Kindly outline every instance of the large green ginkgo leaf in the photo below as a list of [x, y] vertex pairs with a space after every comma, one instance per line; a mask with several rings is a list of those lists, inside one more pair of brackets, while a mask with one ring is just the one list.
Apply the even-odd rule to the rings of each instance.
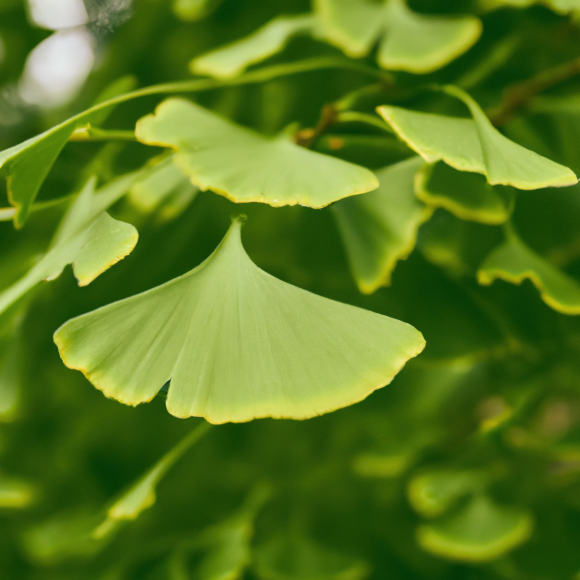
[[493, 250], [486, 258], [480, 267], [477, 275], [480, 284], [489, 285], [496, 279], [501, 279], [514, 284], [519, 284], [526, 279], [531, 280], [540, 293], [543, 301], [555, 310], [564, 314], [573, 315], [580, 315], [580, 286], [573, 279], [527, 247], [516, 235], [511, 234], [505, 242]]
[[188, 273], [156, 288], [68, 321], [55, 334], [55, 340], [65, 365], [82, 371], [89, 380], [106, 395], [133, 406], [151, 400], [166, 382], [171, 380], [167, 401], [168, 412], [178, 417], [201, 416], [213, 423], [242, 422], [261, 417], [306, 419], [355, 403], [391, 381], [408, 359], [419, 354], [425, 345], [422, 335], [410, 325], [387, 317], [320, 297], [280, 281], [261, 270], [249, 259], [241, 243], [241, 220], [237, 218], [216, 251], [202, 264]]
[[236, 76], [245, 70], [248, 66], [259, 62], [281, 51], [290, 39], [292, 37], [298, 34], [310, 32], [316, 24], [316, 20], [314, 16], [307, 14], [294, 16], [279, 16], [262, 27], [249, 36], [196, 58], [190, 64], [191, 71], [196, 74], [206, 74], [219, 78], [228, 78]]
[[0, 314], [43, 280], [53, 280], [59, 276], [68, 264], [72, 264], [74, 274], [81, 286], [87, 285], [106, 270], [131, 252], [137, 243], [138, 235], [137, 231], [132, 225], [118, 221], [110, 217], [104, 210], [121, 197], [144, 172], [138, 171], [119, 178], [111, 182], [95, 193], [93, 178], [88, 182], [64, 216], [46, 254], [19, 280], [0, 294]]
[[519, 145], [505, 137], [494, 127], [476, 102], [465, 92], [455, 87], [445, 87], [446, 92], [463, 101], [471, 112], [472, 119], [460, 118], [414, 111], [392, 106], [382, 106], [377, 109], [380, 115], [392, 126], [395, 131], [409, 146], [430, 163], [443, 161], [457, 170], [484, 174], [491, 185], [509, 185], [524, 190], [569, 186], [576, 184], [578, 180], [575, 174], [569, 169]]
[[423, 205], [414, 195], [414, 182], [416, 173], [424, 163], [419, 156], [385, 168], [375, 172], [381, 184], [378, 190], [366, 194], [345, 199], [332, 206], [346, 250], [350, 266], [361, 292], [372, 293], [383, 285], [389, 285], [392, 271], [398, 261], [407, 257], [415, 246], [419, 226], [431, 216], [431, 210]]
[[528, 512], [517, 508], [500, 506], [491, 501], [487, 496], [478, 494], [471, 499], [460, 511], [435, 522], [420, 526], [417, 532], [417, 539], [422, 548], [437, 555], [454, 560], [470, 562], [484, 562], [494, 560], [527, 540], [531, 533], [533, 526], [532, 518]]
[[514, 201], [514, 189], [503, 186], [493, 186], [487, 183], [484, 177], [478, 174], [457, 171], [441, 161], [434, 164], [424, 164], [418, 175], [416, 186], [416, 194], [418, 198], [431, 207], [442, 207], [460, 219], [474, 221], [490, 225], [503, 223], [508, 220], [513, 209]]
[[261, 202], [276, 206], [299, 204], [319, 208], [345, 197], [370, 191], [379, 186], [373, 173], [363, 167], [308, 150], [292, 142], [286, 135], [268, 137], [234, 124], [191, 102], [181, 99], [171, 98], [161, 103], [155, 114], [143, 118], [137, 124], [136, 133], [139, 140], [146, 144], [172, 147], [177, 150], [175, 161], [202, 190], [210, 189], [236, 202]]
[[363, 0], [316, 0], [316, 7], [322, 26], [322, 35], [338, 46], [348, 55], [354, 57], [362, 57], [369, 53], [375, 43], [381, 38], [376, 59], [383, 68], [394, 70], [403, 70], [415, 73], [426, 73], [431, 72], [445, 65], [469, 49], [477, 40], [481, 33], [481, 22], [473, 16], [448, 17], [419, 14], [409, 9], [404, 0], [385, 0], [378, 2]]

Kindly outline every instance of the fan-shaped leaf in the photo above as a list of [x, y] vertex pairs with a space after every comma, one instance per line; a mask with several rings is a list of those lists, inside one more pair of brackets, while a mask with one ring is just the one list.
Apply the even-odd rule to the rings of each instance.
[[464, 102], [470, 110], [473, 119], [466, 119], [413, 111], [391, 106], [382, 106], [377, 109], [379, 113], [393, 128], [400, 137], [429, 163], [434, 163], [441, 160], [458, 170], [483, 174], [491, 185], [510, 185], [519, 189], [529, 190], [547, 187], [558, 187], [574, 185], [578, 180], [574, 173], [568, 168], [543, 157], [511, 141], [494, 128], [477, 103], [463, 91], [455, 87], [446, 87], [446, 91]]
[[366, 563], [319, 545], [308, 538], [294, 535], [280, 535], [272, 539], [256, 549], [255, 566], [255, 572], [260, 580], [361, 580], [367, 577], [370, 571]]
[[480, 284], [488, 285], [498, 278], [514, 284], [519, 284], [526, 279], [531, 280], [540, 293], [543, 301], [555, 310], [564, 314], [575, 315], [580, 314], [580, 286], [574, 280], [527, 247], [516, 235], [510, 235], [504, 243], [493, 250], [484, 261], [478, 272], [478, 280]]
[[4, 311], [41, 281], [56, 279], [68, 264], [72, 264], [74, 274], [81, 286], [87, 285], [107, 269], [126, 256], [133, 250], [138, 238], [137, 230], [131, 225], [113, 219], [103, 211], [126, 193], [137, 178], [145, 174], [140, 171], [118, 178], [96, 192], [94, 178], [88, 182], [63, 218], [46, 254], [27, 274], [0, 294], [0, 313]]
[[376, 191], [343, 200], [332, 206], [345, 246], [351, 269], [361, 291], [365, 293], [372, 293], [381, 286], [390, 284], [391, 274], [399, 260], [406, 258], [414, 248], [419, 226], [430, 217], [432, 211], [416, 199], [414, 192], [414, 180], [417, 172], [424, 163], [418, 156], [375, 172], [381, 184]]
[[318, 14], [322, 24], [322, 34], [351, 57], [361, 57], [367, 55], [377, 40], [382, 37], [377, 56], [378, 62], [384, 69], [403, 70], [415, 73], [426, 73], [431, 72], [445, 65], [470, 48], [477, 40], [481, 33], [481, 22], [472, 16], [448, 17], [419, 14], [409, 9], [403, 0], [387, 0], [381, 3], [363, 0], [317, 0], [316, 5]]
[[269, 22], [247, 37], [198, 57], [191, 61], [190, 68], [194, 74], [205, 74], [219, 78], [228, 78], [236, 76], [244, 71], [248, 66], [260, 62], [281, 51], [292, 37], [298, 34], [310, 32], [317, 22], [314, 16], [307, 14], [294, 16], [280, 16]]
[[426, 517], [434, 517], [442, 515], [450, 508], [463, 496], [477, 489], [481, 485], [482, 479], [480, 472], [445, 469], [439, 469], [426, 472], [413, 477], [409, 483], [407, 490], [409, 501], [416, 512]]
[[474, 221], [487, 224], [500, 224], [508, 220], [513, 209], [514, 201], [514, 194], [513, 189], [500, 186], [492, 186], [487, 183], [484, 177], [477, 174], [458, 171], [441, 162], [433, 164], [425, 164], [419, 173], [416, 184], [416, 191], [417, 197], [430, 206], [444, 208], [460, 219]]
[[484, 562], [494, 560], [527, 540], [531, 533], [533, 525], [532, 518], [528, 512], [516, 508], [499, 506], [483, 495], [477, 495], [459, 512], [436, 522], [419, 526], [417, 533], [417, 539], [422, 548], [430, 552], [448, 559], [472, 562]]
[[55, 332], [55, 340], [66, 366], [80, 370], [107, 396], [132, 405], [151, 400], [165, 383], [171, 379], [167, 401], [168, 412], [178, 417], [201, 416], [213, 423], [239, 422], [267, 416], [302, 419], [325, 413], [357, 402], [391, 381], [408, 359], [419, 354], [425, 345], [421, 334], [409, 325], [377, 314], [325, 299], [275, 279], [253, 264], [243, 249], [238, 218], [218, 248], [205, 262], [190, 272], [150, 291], [107, 306], [69, 321]]
[[362, 167], [305, 149], [291, 142], [287, 136], [267, 137], [234, 124], [191, 102], [181, 99], [168, 99], [159, 106], [155, 115], [147, 116], [138, 122], [136, 132], [138, 139], [147, 144], [177, 148], [176, 162], [202, 190], [210, 189], [236, 202], [261, 202], [276, 206], [299, 204], [319, 208], [345, 197], [377, 189], [378, 182], [373, 173]]

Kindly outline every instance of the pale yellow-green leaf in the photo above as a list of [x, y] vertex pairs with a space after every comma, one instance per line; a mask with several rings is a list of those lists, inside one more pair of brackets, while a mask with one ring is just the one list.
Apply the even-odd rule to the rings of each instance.
[[437, 162], [433, 164], [425, 164], [417, 175], [416, 186], [416, 194], [418, 198], [431, 207], [442, 207], [460, 219], [478, 222], [491, 225], [503, 223], [509, 219], [514, 205], [514, 193], [512, 188], [490, 185], [483, 176], [473, 173], [457, 171], [443, 162]]
[[249, 66], [260, 62], [281, 51], [292, 37], [296, 35], [311, 32], [317, 23], [314, 16], [307, 14], [306, 15], [280, 16], [264, 25], [249, 36], [195, 58], [190, 62], [190, 69], [195, 74], [204, 74], [218, 78], [229, 78], [237, 76]]
[[382, 169], [376, 172], [380, 185], [378, 189], [370, 193], [341, 200], [332, 206], [346, 251], [350, 267], [362, 293], [372, 293], [381, 286], [390, 284], [391, 275], [398, 261], [407, 257], [415, 246], [419, 226], [429, 218], [432, 211], [417, 200], [414, 191], [414, 182], [417, 172], [425, 162], [419, 156]]
[[217, 250], [197, 268], [161, 286], [68, 321], [54, 335], [65, 365], [82, 371], [91, 382], [108, 396], [132, 406], [151, 400], [167, 381], [171, 380], [167, 401], [168, 412], [178, 417], [201, 416], [213, 423], [242, 422], [261, 417], [306, 419], [358, 402], [377, 389], [389, 383], [410, 357], [418, 355], [424, 347], [423, 336], [410, 325], [378, 314], [323, 298], [278, 280], [260, 269], [249, 258], [242, 247], [239, 218], [233, 224]]
[[236, 202], [263, 202], [277, 207], [297, 204], [319, 208], [345, 197], [370, 191], [378, 187], [378, 181], [372, 172], [365, 168], [306, 149], [294, 143], [285, 135], [268, 137], [233, 123], [191, 102], [182, 99], [172, 98], [163, 102], [157, 109], [155, 114], [143, 118], [137, 124], [136, 133], [139, 140], [146, 144], [170, 147], [176, 149], [175, 161], [202, 190], [210, 189]]
[[527, 190], [575, 185], [578, 181], [576, 175], [568, 168], [546, 158], [513, 142], [503, 135], [494, 127], [478, 105], [468, 94], [456, 87], [445, 87], [446, 92], [464, 102], [471, 112], [472, 119], [451, 117], [442, 115], [413, 111], [393, 106], [382, 106], [377, 109], [379, 113], [393, 128], [398, 135], [403, 140], [429, 163], [443, 161], [458, 170], [483, 174], [490, 185], [510, 185], [519, 189]]
[[524, 542], [529, 538], [533, 528], [533, 520], [528, 512], [518, 508], [497, 505], [484, 495], [476, 495], [458, 512], [431, 523], [420, 526], [417, 531], [417, 539], [421, 547], [427, 551], [444, 558], [467, 562], [486, 562], [495, 560]]
[[477, 275], [480, 284], [489, 285], [496, 279], [501, 279], [514, 284], [520, 284], [523, 280], [528, 279], [534, 284], [540, 293], [543, 301], [555, 310], [564, 314], [573, 315], [580, 315], [580, 286], [577, 282], [526, 246], [516, 235], [510, 235], [506, 241], [491, 252], [481, 265]]

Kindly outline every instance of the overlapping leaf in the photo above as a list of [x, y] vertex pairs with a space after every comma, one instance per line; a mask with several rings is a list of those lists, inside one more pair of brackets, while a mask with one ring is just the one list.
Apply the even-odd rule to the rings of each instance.
[[528, 512], [517, 508], [497, 505], [485, 495], [477, 494], [458, 512], [429, 524], [420, 525], [417, 534], [418, 542], [425, 550], [449, 559], [470, 562], [482, 562], [491, 561], [508, 552], [528, 539], [533, 527], [533, 520]]
[[437, 162], [432, 165], [426, 163], [419, 173], [416, 185], [416, 193], [418, 198], [430, 206], [444, 208], [460, 219], [469, 220], [487, 224], [501, 224], [509, 219], [514, 203], [514, 193], [511, 188], [489, 185], [483, 176], [474, 173], [462, 172], [455, 170], [443, 162]]
[[457, 170], [484, 174], [491, 185], [510, 185], [519, 189], [527, 190], [575, 185], [578, 181], [576, 175], [568, 168], [539, 155], [511, 141], [494, 128], [477, 103], [463, 91], [455, 87], [446, 87], [447, 92], [463, 101], [471, 111], [472, 119], [452, 117], [435, 114], [413, 111], [392, 106], [380, 106], [377, 111], [393, 128], [400, 137], [429, 163], [443, 161]]
[[369, 53], [375, 43], [380, 40], [376, 59], [383, 68], [395, 70], [403, 70], [415, 73], [428, 73], [445, 65], [470, 48], [477, 40], [481, 32], [481, 23], [477, 18], [470, 16], [447, 17], [419, 14], [409, 9], [404, 0], [388, 0], [381, 2], [374, 2], [366, 0], [316, 0], [316, 9], [322, 24], [322, 34], [339, 47], [349, 56], [362, 57]]
[[201, 416], [213, 423], [238, 422], [266, 416], [304, 419], [355, 403], [391, 381], [407, 360], [421, 352], [425, 343], [420, 333], [405, 323], [317, 296], [273, 278], [253, 264], [243, 249], [240, 236], [241, 221], [236, 219], [219, 247], [205, 262], [190, 272], [150, 291], [107, 306], [69, 321], [54, 334], [65, 365], [79, 370], [109, 397], [133, 405], [151, 400], [167, 381], [171, 380], [167, 401], [168, 412], [178, 417]]
[[554, 309], [564, 314], [575, 315], [580, 314], [580, 285], [570, 277], [527, 247], [516, 235], [511, 234], [505, 242], [493, 250], [483, 262], [478, 272], [478, 280], [480, 284], [489, 285], [496, 279], [501, 279], [514, 284], [520, 284], [523, 280], [528, 279], [536, 286], [544, 302]]
[[318, 209], [342, 198], [376, 189], [378, 182], [373, 173], [362, 167], [308, 150], [295, 144], [285, 135], [268, 137], [234, 124], [189, 101], [171, 98], [163, 102], [154, 114], [139, 120], [136, 130], [137, 138], [143, 143], [171, 147], [177, 149], [176, 162], [202, 190], [210, 189], [236, 202], [261, 202], [276, 206], [301, 204]]
[[113, 219], [104, 210], [126, 193], [136, 179], [145, 174], [142, 172], [134, 172], [111, 182], [96, 193], [94, 179], [88, 182], [63, 218], [47, 252], [39, 262], [23, 277], [0, 294], [0, 314], [40, 282], [57, 278], [68, 264], [72, 264], [74, 274], [81, 286], [87, 285], [106, 270], [131, 252], [137, 242], [138, 236], [137, 230], [131, 225]]
[[399, 260], [406, 258], [414, 248], [419, 226], [431, 216], [431, 210], [418, 201], [414, 194], [414, 182], [416, 174], [423, 164], [422, 158], [415, 157], [375, 172], [381, 184], [378, 189], [362, 196], [357, 196], [340, 201], [332, 206], [345, 246], [351, 269], [361, 291], [365, 293], [371, 293], [381, 286], [390, 284], [391, 274]]

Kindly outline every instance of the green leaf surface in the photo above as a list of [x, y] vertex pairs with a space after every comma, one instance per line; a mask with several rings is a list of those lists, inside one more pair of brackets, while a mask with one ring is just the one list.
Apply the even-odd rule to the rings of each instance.
[[504, 223], [509, 219], [514, 205], [514, 189], [503, 186], [492, 186], [488, 184], [484, 177], [479, 174], [457, 171], [441, 161], [434, 164], [424, 164], [417, 177], [416, 192], [417, 197], [426, 204], [432, 207], [442, 207], [460, 219], [474, 221], [491, 225]]
[[89, 181], [72, 204], [59, 225], [47, 254], [19, 280], [0, 294], [0, 314], [43, 280], [55, 280], [68, 264], [72, 264], [74, 274], [81, 286], [86, 286], [102, 273], [131, 252], [137, 243], [138, 235], [137, 230], [131, 225], [112, 219], [104, 210], [126, 193], [133, 183], [143, 172], [133, 172], [111, 182], [96, 192], [94, 179]]
[[229, 78], [237, 76], [249, 66], [260, 62], [281, 51], [293, 36], [312, 31], [317, 21], [314, 16], [307, 14], [294, 16], [280, 16], [269, 22], [247, 37], [193, 59], [190, 64], [190, 70], [195, 74], [204, 74], [218, 78]]
[[466, 93], [456, 87], [445, 87], [446, 92], [463, 101], [471, 112], [472, 119], [467, 119], [414, 111], [392, 106], [382, 106], [377, 109], [380, 114], [406, 143], [429, 163], [443, 161], [457, 170], [484, 174], [491, 185], [510, 185], [519, 189], [527, 190], [575, 185], [578, 181], [576, 175], [568, 168], [539, 155], [515, 143], [503, 135], [494, 127], [476, 102]]
[[484, 495], [477, 495], [457, 513], [431, 523], [420, 526], [417, 531], [417, 539], [422, 548], [434, 554], [448, 559], [469, 562], [485, 562], [494, 560], [526, 541], [532, 532], [533, 522], [531, 515], [526, 511], [516, 508], [497, 505]]
[[202, 416], [212, 423], [241, 422], [261, 417], [304, 419], [332, 411], [359, 401], [391, 381], [408, 359], [419, 354], [425, 345], [421, 334], [409, 325], [390, 318], [323, 298], [280, 281], [255, 266], [243, 249], [240, 236], [241, 222], [237, 219], [215, 253], [194, 270], [161, 286], [68, 321], [55, 334], [55, 340], [65, 365], [79, 370], [107, 396], [132, 405], [151, 400], [166, 382], [171, 379], [167, 401], [168, 412], [178, 417]]
[[322, 35], [338, 46], [349, 56], [360, 57], [367, 55], [377, 40], [381, 38], [377, 55], [378, 64], [385, 69], [400, 70], [422, 74], [431, 72], [446, 65], [471, 47], [481, 35], [481, 22], [473, 16], [448, 17], [420, 14], [411, 10], [403, 0], [388, 0], [381, 2], [375, 2], [363, 0], [316, 0], [317, 13], [322, 23]]
[[534, 284], [540, 293], [543, 301], [555, 310], [564, 314], [573, 315], [580, 315], [580, 285], [573, 279], [527, 247], [521, 240], [514, 235], [510, 235], [504, 243], [496, 248], [486, 257], [479, 270], [477, 276], [480, 284], [489, 285], [496, 279], [501, 279], [514, 284], [520, 284], [523, 280], [528, 279]]
[[295, 535], [278, 535], [256, 549], [254, 569], [259, 580], [362, 580], [368, 577], [370, 570], [366, 563], [320, 545], [307, 538]]
[[151, 168], [150, 172], [143, 179], [136, 182], [130, 189], [128, 197], [129, 201], [143, 213], [157, 212], [160, 221], [167, 221], [176, 217], [183, 212], [200, 191], [174, 162], [173, 156], [162, 160]]
[[237, 125], [191, 102], [180, 99], [168, 99], [157, 108], [156, 113], [139, 120], [136, 130], [137, 138], [145, 144], [171, 147], [177, 150], [176, 162], [202, 190], [210, 189], [236, 202], [256, 202], [267, 203], [276, 207], [297, 204], [320, 208], [340, 199], [376, 189], [378, 182], [373, 173], [362, 167], [308, 150], [295, 144], [286, 136], [268, 137]]
[[447, 511], [463, 496], [475, 490], [481, 485], [482, 479], [481, 473], [472, 471], [445, 469], [436, 469], [414, 476], [410, 481], [407, 488], [407, 493], [410, 504], [420, 515], [430, 518], [439, 516]]
[[398, 261], [407, 257], [415, 246], [419, 226], [430, 217], [432, 211], [416, 199], [414, 192], [414, 178], [424, 161], [418, 157], [413, 158], [385, 168], [376, 172], [380, 185], [378, 189], [364, 195], [348, 198], [333, 205], [334, 214], [345, 246], [351, 270], [361, 291], [365, 293], [372, 293], [381, 286], [390, 284], [392, 273]]
[[195, 429], [178, 444], [166, 454], [142, 477], [134, 484], [117, 500], [111, 506], [108, 510], [106, 519], [94, 530], [93, 535], [95, 539], [99, 539], [111, 533], [121, 521], [136, 519], [142, 511], [152, 506], [156, 500], [156, 487], [169, 470], [183, 454], [205, 434], [210, 426], [204, 422]]

